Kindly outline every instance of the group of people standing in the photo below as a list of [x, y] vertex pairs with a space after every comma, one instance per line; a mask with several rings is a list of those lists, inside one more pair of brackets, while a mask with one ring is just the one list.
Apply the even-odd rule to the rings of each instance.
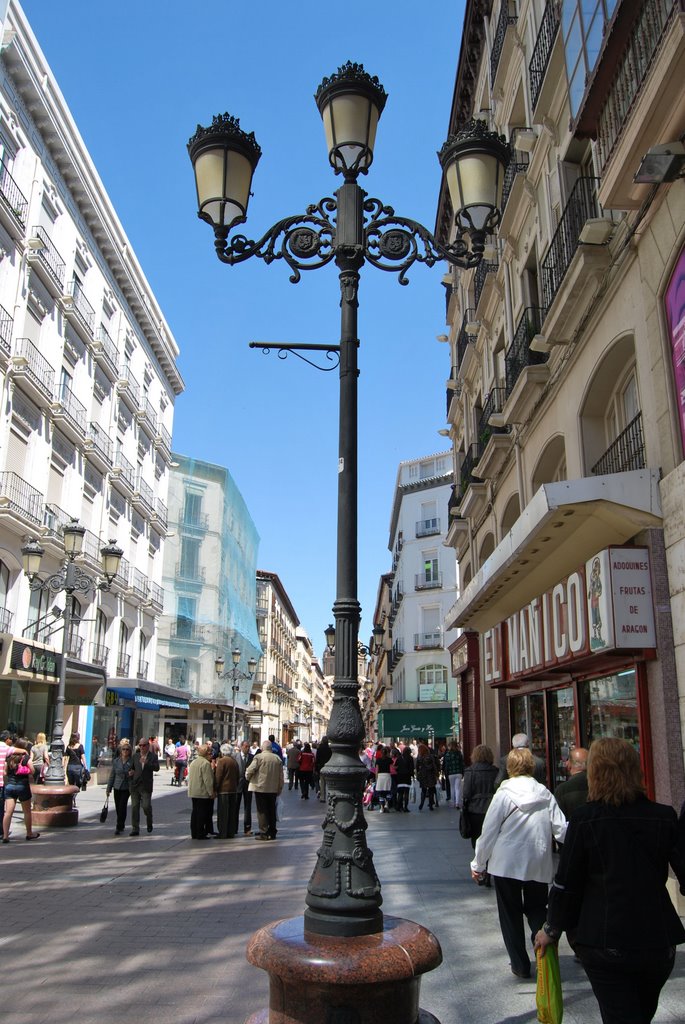
[[287, 745], [285, 753], [289, 791], [300, 789], [301, 799], [309, 799], [310, 791], [314, 791], [320, 800], [325, 800], [325, 784], [321, 774], [323, 768], [330, 758], [332, 753], [327, 736], [323, 736], [319, 742], [314, 744], [296, 739], [292, 741]]
[[459, 743], [455, 740], [438, 751], [424, 742], [412, 743], [369, 744], [361, 753], [360, 758], [369, 771], [369, 783], [366, 793], [366, 802], [368, 806], [378, 805], [380, 813], [388, 813], [391, 809], [401, 813], [408, 813], [412, 786], [416, 785], [418, 792], [418, 810], [422, 811], [427, 801], [430, 812], [439, 806], [438, 788], [444, 793], [446, 800], [456, 808], [460, 806], [464, 764], [463, 754]]
[[[656, 1012], [659, 994], [674, 966], [675, 946], [685, 940], [685, 932], [666, 887], [670, 864], [685, 894], [685, 807], [679, 820], [673, 808], [648, 800], [637, 749], [618, 737], [597, 739], [590, 747], [571, 750], [567, 763], [569, 778], [552, 794], [540, 778], [545, 764], [530, 751], [527, 735], [513, 736], [513, 747], [496, 768], [491, 750], [482, 744], [475, 748], [464, 777], [462, 813], [466, 816], [474, 848], [471, 875], [481, 885], [494, 881], [500, 925], [512, 972], [518, 978], [530, 978], [532, 948], [543, 952], [565, 932], [577, 960], [582, 964], [598, 1002], [604, 1024], [649, 1024]], [[526, 941], [524, 918], [530, 930], [531, 944]], [[555, 845], [561, 851], [555, 873]]]

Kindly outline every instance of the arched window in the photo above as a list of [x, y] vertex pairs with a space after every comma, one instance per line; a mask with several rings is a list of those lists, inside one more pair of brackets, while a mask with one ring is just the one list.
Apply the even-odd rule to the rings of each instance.
[[421, 667], [418, 671], [419, 701], [443, 701], [447, 700], [447, 667], [437, 664], [431, 664]]
[[139, 679], [147, 679], [148, 669], [147, 650], [148, 638], [141, 628], [139, 635], [139, 658], [137, 674]]
[[99, 665], [106, 665], [109, 651], [106, 645], [107, 632], [108, 624], [107, 619], [102, 609], [98, 609], [96, 613], [95, 628], [95, 639], [92, 657], [92, 662]]
[[646, 464], [638, 383], [636, 371], [634, 340], [631, 334], [616, 341], [608, 350], [589, 384], [581, 412], [581, 422], [585, 471], [587, 475], [603, 475], [644, 468]]
[[120, 625], [117, 664], [117, 676], [127, 677], [129, 673], [130, 656], [128, 652], [129, 634], [128, 626], [122, 621]]
[[68, 652], [70, 656], [81, 661], [83, 653], [83, 638], [79, 633], [82, 614], [81, 603], [72, 594], [70, 607], [71, 615], [71, 619], [68, 643]]
[[532, 476], [532, 488], [534, 493], [544, 484], [567, 479], [565, 448], [565, 443], [563, 435], [555, 435], [545, 446], [539, 458]]
[[493, 534], [490, 531], [485, 537], [481, 545], [479, 556], [479, 565], [482, 566], [487, 559], [492, 553], [495, 547], [495, 539]]
[[501, 521], [501, 536], [504, 537], [512, 527], [520, 515], [520, 503], [518, 493], [514, 493], [507, 502]]

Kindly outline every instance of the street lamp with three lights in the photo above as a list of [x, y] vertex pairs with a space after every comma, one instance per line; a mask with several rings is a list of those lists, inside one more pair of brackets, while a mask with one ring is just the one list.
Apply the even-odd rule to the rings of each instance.
[[236, 698], [240, 688], [239, 680], [251, 680], [254, 676], [257, 665], [256, 659], [252, 658], [248, 661], [248, 673], [242, 672], [239, 668], [242, 654], [240, 648], [234, 647], [231, 652], [233, 667], [224, 671], [225, 659], [219, 655], [215, 660], [215, 671], [218, 678], [222, 679], [226, 678], [231, 679], [232, 699], [231, 742], [236, 743]]

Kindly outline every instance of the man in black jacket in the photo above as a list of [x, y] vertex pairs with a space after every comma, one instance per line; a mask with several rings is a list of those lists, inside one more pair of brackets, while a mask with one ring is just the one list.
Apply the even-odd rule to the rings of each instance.
[[[535, 763], [534, 778], [543, 785], [547, 786], [547, 773], [545, 761], [533, 753]], [[499, 771], [495, 783], [496, 790], [502, 782], [509, 777], [506, 764], [509, 751], [500, 758]], [[517, 733], [512, 738], [512, 749], [520, 749], [525, 748], [530, 749], [530, 743], [527, 734], [523, 733]]]
[[244, 834], [248, 836], [252, 835], [251, 823], [252, 795], [248, 788], [249, 784], [245, 776], [246, 769], [251, 763], [254, 757], [248, 741], [243, 741], [240, 746], [240, 750], [236, 752], [235, 758], [238, 765], [240, 775], [237, 789], [235, 831], [238, 831], [238, 824], [241, 801], [243, 805], [243, 816]]
[[141, 804], [147, 821], [147, 832], [151, 833], [153, 829], [152, 804], [152, 797], [154, 773], [159, 772], [159, 763], [157, 755], [151, 751], [148, 739], [142, 737], [133, 756], [133, 768], [129, 774], [131, 785], [131, 817], [132, 829], [129, 836], [138, 836]]
[[588, 793], [587, 770], [587, 763], [588, 751], [581, 747], [576, 747], [571, 751], [567, 763], [569, 778], [556, 787], [554, 795], [564, 815], [569, 819], [573, 810], [587, 802]]

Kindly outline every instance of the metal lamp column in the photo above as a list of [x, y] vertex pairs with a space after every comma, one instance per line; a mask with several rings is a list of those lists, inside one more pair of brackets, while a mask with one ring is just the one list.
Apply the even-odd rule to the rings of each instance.
[[223, 669], [225, 662], [221, 656], [217, 657], [215, 661], [215, 671], [218, 678], [230, 678], [232, 681], [232, 708], [231, 731], [231, 740], [234, 744], [236, 740], [236, 698], [240, 688], [238, 684], [238, 679], [251, 680], [254, 676], [257, 665], [256, 660], [252, 657], [248, 662], [248, 672], [246, 673], [240, 671], [238, 667], [241, 659], [241, 651], [236, 647], [231, 650], [233, 664], [233, 668], [224, 672]]

